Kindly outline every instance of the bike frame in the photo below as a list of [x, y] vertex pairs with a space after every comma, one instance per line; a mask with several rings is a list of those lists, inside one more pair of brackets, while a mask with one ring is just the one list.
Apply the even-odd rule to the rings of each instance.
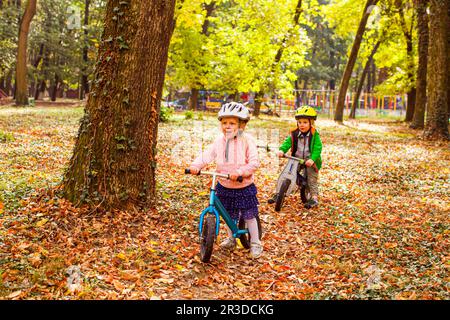
[[214, 172], [203, 172], [201, 173], [213, 175], [213, 177], [210, 195], [209, 206], [203, 210], [200, 216], [199, 231], [200, 236], [203, 228], [203, 222], [205, 214], [214, 214], [216, 217], [216, 236], [218, 236], [220, 225], [220, 217], [222, 217], [232, 232], [234, 238], [238, 238], [242, 235], [248, 233], [248, 230], [240, 230], [237, 225], [237, 221], [234, 221], [223, 206], [219, 199], [216, 195], [215, 185], [217, 176], [226, 177], [229, 176], [219, 174]]

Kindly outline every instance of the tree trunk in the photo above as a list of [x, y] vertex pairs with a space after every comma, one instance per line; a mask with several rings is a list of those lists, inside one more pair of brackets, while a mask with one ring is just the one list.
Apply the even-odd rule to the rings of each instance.
[[58, 88], [58, 85], [60, 81], [60, 79], [57, 73], [56, 72], [54, 77], [54, 81], [53, 85], [50, 88], [50, 96], [52, 102], [56, 101]]
[[371, 52], [371, 53], [367, 60], [357, 87], [356, 92], [349, 117], [352, 119], [355, 119], [356, 113], [356, 107], [359, 102], [359, 98], [361, 94], [365, 79], [366, 76], [370, 68], [373, 57], [378, 49], [379, 46], [382, 40], [378, 40]]
[[198, 96], [199, 90], [195, 88], [191, 89], [191, 95], [189, 101], [189, 109], [191, 110], [195, 110], [197, 109], [198, 101]]
[[304, 80], [302, 92], [301, 96], [302, 104], [303, 105], [308, 105], [309, 103], [310, 102], [305, 100], [307, 100], [307, 93], [306, 91], [308, 88], [309, 77], [306, 77]]
[[301, 98], [299, 90], [299, 83], [298, 79], [294, 81], [295, 93], [295, 109], [301, 108], [300, 107], [300, 100]]
[[329, 79], [329, 89], [331, 90], [335, 90], [336, 82], [336, 80], [335, 79], [331, 79], [330, 81]]
[[16, 89], [15, 93], [16, 105], [28, 105], [28, 99], [27, 76], [27, 44], [29, 29], [32, 20], [36, 12], [36, 4], [37, 0], [28, 0], [20, 25], [16, 66]]
[[5, 93], [9, 96], [11, 96], [13, 92], [12, 83], [12, 79], [13, 71], [11, 70], [7, 73], [5, 81]]
[[39, 98], [40, 93], [44, 93], [46, 88], [46, 84], [45, 80], [41, 80], [40, 84], [36, 87], [35, 95], [34, 96], [35, 100], [38, 100]]
[[[403, 7], [404, 3], [397, 1], [395, 5], [399, 8], [400, 24], [406, 41], [407, 59], [407, 70], [408, 80], [413, 79], [414, 75], [414, 62], [413, 43], [412, 34], [413, 22], [411, 22], [411, 26], [409, 29], [407, 26], [404, 15]], [[405, 121], [408, 122], [412, 121], [414, 115], [416, 95], [416, 89], [414, 85], [407, 93], [407, 108], [406, 112]]]
[[369, 91], [370, 92], [372, 93], [377, 82], [377, 78], [376, 77], [377, 71], [376, 66], [374, 60], [372, 60], [372, 70], [371, 85]]
[[373, 5], [377, 4], [379, 0], [367, 0], [359, 25], [354, 42], [353, 43], [349, 59], [346, 65], [342, 79], [340, 85], [337, 105], [334, 120], [338, 122], [342, 122], [346, 95], [352, 73], [357, 57], [362, 39], [369, 16]]
[[202, 34], [206, 36], [209, 36], [209, 30], [208, 30], [210, 23], [210, 18], [214, 12], [216, 8], [216, 4], [215, 1], [211, 1], [209, 4], [205, 3], [203, 5], [205, 11], [206, 9], [206, 13], [204, 22], [202, 25]]
[[[447, 101], [448, 105], [447, 112], [448, 112], [447, 116], [450, 117], [450, 53], [447, 53], [447, 78], [448, 84], [447, 89]], [[447, 52], [449, 52], [450, 50], [450, 29], [449, 31], [450, 26], [448, 24], [447, 33], [447, 40], [448, 38], [447, 45]], [[450, 4], [448, 4], [448, 17], [450, 17]]]
[[4, 93], [5, 91], [5, 77], [3, 76], [1, 77], [0, 78], [0, 91], [1, 89]]
[[98, 55], [94, 79], [80, 127], [73, 154], [63, 180], [64, 193], [66, 198], [78, 205], [84, 203], [95, 204], [101, 208], [133, 209], [143, 206], [154, 206], [157, 130], [161, 97], [169, 44], [173, 28], [175, 0], [143, 0], [127, 1], [111, 0], [107, 2], [104, 32]]
[[428, 58], [427, 81], [428, 99], [427, 118], [424, 133], [424, 137], [431, 140], [444, 139], [449, 139], [448, 124], [448, 88], [450, 84], [447, 73], [448, 69], [449, 55], [449, 47], [448, 43], [450, 19], [448, 14], [449, 8], [449, 2], [446, 0], [430, 0], [430, 10], [429, 21], [430, 19]]
[[85, 0], [84, 23], [84, 44], [82, 54], [83, 66], [82, 70], [81, 83], [80, 95], [79, 96], [80, 100], [84, 99], [86, 93], [89, 93], [89, 87], [87, 71], [87, 66], [89, 61], [88, 58], [88, 42], [89, 40], [88, 35], [89, 15], [89, 11], [90, 1], [92, 0]]
[[[330, 62], [330, 66], [329, 64], [330, 70], [333, 70], [336, 66], [335, 50], [330, 50], [329, 60]], [[336, 79], [334, 77], [328, 81], [329, 90], [335, 90]]]
[[255, 117], [259, 117], [260, 113], [260, 109], [261, 107], [262, 101], [264, 94], [262, 91], [258, 91], [255, 95], [254, 100], [254, 107], [253, 116]]

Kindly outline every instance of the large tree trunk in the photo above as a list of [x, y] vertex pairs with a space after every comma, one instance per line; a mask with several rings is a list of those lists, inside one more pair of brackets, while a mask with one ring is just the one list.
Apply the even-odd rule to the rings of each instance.
[[54, 76], [54, 81], [53, 83], [50, 87], [50, 98], [52, 102], [56, 101], [57, 96], [58, 86], [61, 80], [57, 73], [56, 72]]
[[254, 107], [253, 116], [255, 117], [259, 117], [260, 113], [261, 103], [262, 105], [262, 100], [264, 96], [264, 92], [260, 91], [259, 91], [255, 93], [254, 102]]
[[433, 140], [449, 138], [448, 125], [448, 96], [449, 78], [447, 73], [449, 60], [449, 46], [448, 42], [450, 19], [448, 14], [449, 8], [449, 4], [448, 0], [430, 0], [430, 20], [429, 39], [427, 81], [428, 96], [429, 100], [426, 124], [424, 132], [424, 137]]
[[295, 109], [296, 109], [300, 108], [301, 102], [300, 103], [301, 98], [299, 88], [299, 81], [298, 79], [294, 81], [295, 93]]
[[191, 94], [189, 100], [189, 109], [192, 110], [196, 110], [198, 103], [198, 96], [199, 90], [195, 88], [194, 88], [192, 89], [191, 90]]
[[45, 50], [43, 58], [43, 69], [44, 71], [42, 75], [41, 81], [39, 86], [37, 86], [35, 94], [35, 100], [39, 99], [40, 94], [42, 94], [42, 98], [44, 97], [45, 91], [47, 88], [46, 79], [47, 81], [48, 74], [47, 70], [48, 70], [50, 62], [50, 53], [47, 47]]
[[12, 79], [13, 74], [13, 70], [11, 70], [6, 74], [5, 85], [5, 91], [8, 96], [11, 96], [13, 94]]
[[99, 50], [93, 83], [79, 131], [73, 154], [63, 180], [63, 184], [65, 197], [76, 204], [89, 203], [104, 208], [115, 208], [130, 209], [154, 204], [157, 132], [160, 104], [169, 44], [173, 29], [175, 0], [143, 0], [127, 1], [111, 0], [107, 3], [104, 32]]
[[[397, 1], [396, 5], [399, 11], [400, 23], [406, 41], [407, 59], [407, 73], [409, 82], [414, 76], [414, 61], [413, 44], [413, 40], [412, 31], [414, 23], [412, 21], [409, 29], [405, 19], [403, 7], [404, 5], [401, 1]], [[406, 122], [412, 121], [414, 115], [416, 96], [416, 89], [414, 85], [407, 93], [407, 108], [405, 118]]]
[[358, 28], [348, 61], [346, 65], [342, 79], [340, 84], [339, 91], [338, 100], [334, 120], [338, 122], [342, 122], [346, 95], [352, 73], [358, 54], [361, 43], [365, 29], [372, 7], [378, 3], [378, 0], [367, 0]]
[[349, 118], [354, 119], [355, 119], [356, 113], [356, 106], [357, 106], [359, 102], [359, 98], [361, 94], [365, 79], [366, 76], [369, 70], [373, 57], [378, 49], [379, 46], [382, 40], [378, 40], [371, 52], [371, 53], [367, 60], [357, 87], [356, 92], [352, 106]]
[[89, 40], [88, 35], [89, 15], [89, 11], [90, 1], [92, 0], [85, 0], [84, 23], [84, 44], [82, 54], [83, 66], [82, 70], [81, 83], [80, 94], [79, 96], [80, 100], [84, 99], [85, 95], [85, 94], [89, 93], [89, 87], [87, 70], [88, 60], [88, 42]]
[[36, 4], [37, 0], [28, 0], [22, 20], [20, 24], [20, 29], [19, 33], [17, 57], [16, 68], [16, 88], [15, 93], [16, 105], [28, 105], [28, 99], [27, 76], [27, 44], [29, 29], [32, 20], [36, 12]]
[[[447, 76], [448, 85], [447, 88], [448, 88], [447, 93], [447, 99], [448, 107], [447, 109], [448, 113], [448, 117], [450, 117], [450, 54], [447, 54], [447, 71], [448, 69]], [[450, 51], [450, 30], [447, 29], [447, 40], [448, 38], [447, 45], [448, 45], [447, 50]], [[450, 17], [450, 5], [448, 5], [448, 17]]]

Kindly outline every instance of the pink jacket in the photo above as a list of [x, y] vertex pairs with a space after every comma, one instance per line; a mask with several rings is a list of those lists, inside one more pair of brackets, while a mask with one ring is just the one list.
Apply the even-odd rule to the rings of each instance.
[[234, 171], [243, 176], [243, 182], [233, 181], [224, 178], [220, 178], [220, 184], [227, 188], [237, 189], [246, 187], [253, 183], [253, 174], [259, 166], [258, 150], [255, 142], [252, 136], [242, 133], [244, 134], [229, 141], [228, 162], [226, 158], [226, 144], [227, 142], [225, 136], [222, 134], [200, 155], [195, 159], [191, 166], [200, 170], [210, 163], [215, 161], [217, 166], [216, 171], [220, 173], [227, 174], [231, 173]]

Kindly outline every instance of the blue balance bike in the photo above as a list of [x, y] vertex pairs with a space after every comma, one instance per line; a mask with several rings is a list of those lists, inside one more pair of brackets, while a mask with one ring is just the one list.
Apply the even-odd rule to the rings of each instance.
[[[211, 257], [213, 250], [214, 243], [219, 233], [220, 223], [220, 216], [223, 219], [232, 232], [234, 238], [238, 238], [244, 248], [249, 249], [251, 241], [249, 232], [246, 226], [245, 220], [241, 217], [237, 220], [232, 219], [216, 195], [215, 185], [218, 177], [229, 179], [229, 175], [212, 172], [204, 171], [198, 173], [200, 174], [212, 176], [212, 185], [211, 183], [209, 206], [200, 213], [199, 225], [200, 247], [200, 257], [202, 262], [210, 262]], [[262, 230], [259, 216], [256, 216], [260, 239], [262, 235]], [[237, 178], [239, 182], [243, 182], [243, 177], [241, 176]], [[186, 175], [191, 173], [189, 169], [185, 169]]]

